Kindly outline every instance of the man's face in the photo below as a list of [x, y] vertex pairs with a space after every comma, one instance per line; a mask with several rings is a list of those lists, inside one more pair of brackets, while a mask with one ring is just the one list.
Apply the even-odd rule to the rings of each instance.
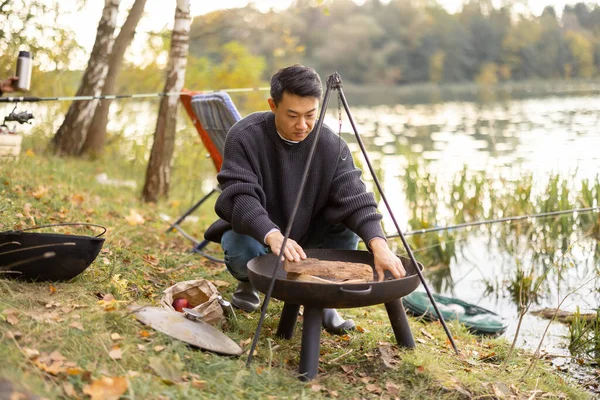
[[275, 116], [275, 122], [277, 130], [285, 139], [293, 141], [302, 141], [310, 134], [318, 117], [317, 113], [319, 105], [319, 99], [311, 96], [304, 97], [284, 92], [282, 99], [277, 106], [271, 97], [268, 101], [271, 109]]

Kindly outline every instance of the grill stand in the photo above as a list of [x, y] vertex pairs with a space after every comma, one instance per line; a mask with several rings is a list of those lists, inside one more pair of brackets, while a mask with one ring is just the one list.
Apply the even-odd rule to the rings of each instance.
[[[306, 381], [314, 379], [318, 373], [318, 366], [319, 362], [321, 329], [323, 314], [323, 308], [311, 307], [304, 307], [302, 335], [301, 350], [299, 368], [300, 379]], [[398, 345], [408, 348], [414, 348], [415, 345], [408, 321], [401, 299], [396, 299], [385, 304], [386, 310]], [[300, 305], [285, 302], [282, 312], [276, 335], [285, 339], [292, 339], [294, 328], [297, 321]]]

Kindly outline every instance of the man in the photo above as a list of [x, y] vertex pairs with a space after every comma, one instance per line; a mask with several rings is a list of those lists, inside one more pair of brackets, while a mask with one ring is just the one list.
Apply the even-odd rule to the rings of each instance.
[[[217, 177], [222, 191], [214, 207], [220, 219], [205, 232], [205, 239], [221, 243], [227, 268], [240, 283], [232, 297], [232, 304], [246, 311], [256, 311], [260, 305], [259, 295], [248, 280], [247, 261], [270, 251], [279, 256], [284, 236], [300, 187], [301, 180], [316, 133], [312, 131], [317, 121], [322, 89], [320, 77], [314, 69], [300, 65], [294, 65], [280, 70], [272, 76], [269, 103], [270, 111], [253, 113], [235, 124], [226, 137], [222, 167]], [[381, 215], [376, 212], [377, 204], [372, 193], [367, 193], [365, 185], [360, 179], [361, 171], [355, 167], [346, 143], [330, 129], [323, 125], [302, 196], [283, 255], [287, 260], [296, 262], [306, 258], [303, 248], [357, 249], [359, 235], [373, 252], [375, 265], [379, 280], [383, 280], [383, 271], [388, 270], [397, 278], [404, 277], [405, 271], [398, 257], [389, 249], [381, 224]], [[353, 320], [345, 320], [333, 309], [324, 309], [323, 324], [329, 332], [338, 333], [355, 328]]]

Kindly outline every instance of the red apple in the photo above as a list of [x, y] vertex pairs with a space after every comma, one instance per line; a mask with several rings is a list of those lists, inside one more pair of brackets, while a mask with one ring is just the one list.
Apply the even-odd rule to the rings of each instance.
[[175, 310], [179, 312], [183, 312], [183, 308], [189, 308], [189, 302], [187, 299], [183, 298], [178, 298], [173, 301], [172, 305]]

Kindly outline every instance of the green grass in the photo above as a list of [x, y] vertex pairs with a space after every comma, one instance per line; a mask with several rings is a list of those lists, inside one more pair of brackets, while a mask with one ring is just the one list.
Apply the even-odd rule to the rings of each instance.
[[[178, 234], [165, 234], [168, 223], [161, 216], [174, 217], [189, 205], [191, 195], [181, 188], [199, 176], [214, 174], [206, 160], [199, 160], [200, 165], [189, 178], [184, 168], [175, 173], [172, 199], [156, 204], [143, 204], [139, 199], [143, 177], [142, 162], [119, 161], [107, 156], [94, 162], [23, 154], [18, 161], [0, 161], [0, 231], [61, 222], [88, 222], [107, 226], [106, 241], [102, 251], [90, 268], [70, 282], [54, 283], [29, 283], [0, 279], [0, 375], [24, 389], [51, 399], [76, 396], [83, 398], [97, 387], [92, 384], [104, 377], [125, 377], [107, 382], [106, 387], [116, 389], [124, 381], [127, 388], [121, 397], [134, 399], [242, 398], [246, 399], [285, 398], [438, 398], [449, 399], [498, 397], [504, 392], [528, 398], [534, 394], [572, 398], [588, 398], [586, 392], [567, 382], [545, 363], [538, 363], [528, 376], [522, 377], [530, 362], [530, 355], [519, 350], [504, 369], [501, 364], [510, 347], [506, 340], [476, 338], [454, 323], [448, 324], [461, 354], [456, 357], [440, 324], [409, 319], [417, 347], [412, 350], [398, 349], [383, 305], [344, 310], [343, 314], [354, 319], [361, 329], [344, 336], [322, 335], [320, 371], [317, 380], [305, 383], [297, 379], [300, 345], [300, 323], [291, 341], [275, 337], [282, 302], [271, 301], [252, 367], [245, 368], [246, 357], [225, 357], [197, 350], [140, 324], [126, 311], [129, 303], [158, 305], [164, 289], [179, 281], [202, 278], [230, 283], [219, 287], [224, 297], [229, 298], [235, 283], [223, 266], [189, 253], [190, 244]], [[239, 321], [224, 330], [228, 336], [248, 350], [258, 322], [258, 315], [238, 312]], [[197, 214], [199, 221], [185, 225], [198, 237], [214, 217], [211, 201]], [[94, 178], [101, 172], [114, 179], [135, 179], [138, 189], [98, 184]], [[144, 218], [143, 224], [132, 225], [127, 221], [133, 210]], [[110, 307], [99, 299], [109, 292], [118, 301]], [[108, 354], [117, 347], [123, 356], [116, 360]], [[79, 228], [68, 227], [61, 232], [92, 232]], [[218, 255], [219, 247], [211, 244], [210, 251]], [[199, 187], [192, 196], [199, 197]]]

